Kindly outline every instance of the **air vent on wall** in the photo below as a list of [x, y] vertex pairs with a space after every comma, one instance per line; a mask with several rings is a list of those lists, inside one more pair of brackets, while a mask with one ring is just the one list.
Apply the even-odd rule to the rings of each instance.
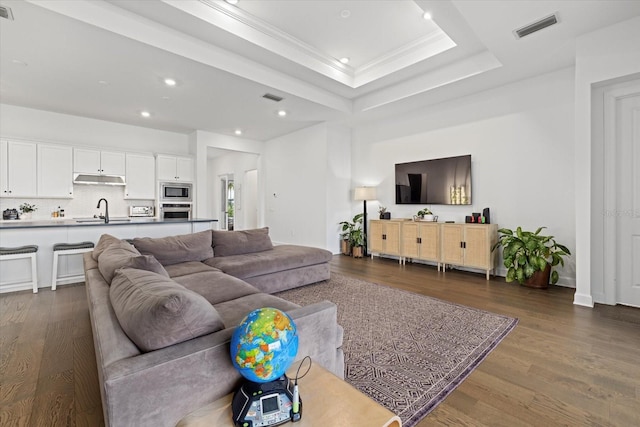
[[273, 101], [278, 102], [282, 101], [284, 98], [273, 94], [267, 93], [263, 95], [263, 98], [268, 99]]
[[515, 30], [514, 29], [514, 34], [517, 38], [521, 38], [541, 30], [557, 23], [558, 23], [557, 14], [553, 14], [535, 22]]
[[0, 5], [0, 17], [3, 18], [11, 20], [15, 19], [13, 17], [13, 15], [11, 9], [7, 7]]

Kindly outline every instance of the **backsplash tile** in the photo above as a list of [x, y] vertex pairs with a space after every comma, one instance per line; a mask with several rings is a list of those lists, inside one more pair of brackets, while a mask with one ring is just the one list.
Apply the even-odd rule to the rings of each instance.
[[65, 216], [70, 218], [91, 217], [100, 213], [104, 214], [104, 201], [101, 205], [100, 209], [96, 208], [99, 198], [105, 198], [109, 203], [109, 216], [114, 217], [126, 217], [129, 213], [129, 206], [155, 206], [155, 200], [124, 200], [124, 186], [88, 185], [74, 185], [74, 199], [56, 199], [4, 198], [0, 199], [0, 210], [11, 209], [17, 209], [24, 202], [36, 205], [37, 209], [32, 216], [32, 220], [42, 220], [51, 218], [52, 212], [60, 207], [65, 210]]

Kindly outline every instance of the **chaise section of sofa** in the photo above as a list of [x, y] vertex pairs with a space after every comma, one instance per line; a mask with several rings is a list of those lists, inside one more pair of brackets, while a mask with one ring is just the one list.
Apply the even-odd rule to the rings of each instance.
[[[143, 244], [133, 250], [113, 237], [110, 243], [100, 241], [95, 251], [84, 255], [86, 285], [106, 426], [172, 426], [189, 413], [231, 392], [239, 385], [241, 378], [232, 365], [229, 353], [230, 338], [240, 320], [253, 309], [269, 306], [285, 310], [294, 320], [298, 328], [299, 342], [298, 361], [308, 354], [314, 361], [343, 378], [344, 359], [341, 347], [343, 330], [337, 323], [337, 310], [335, 304], [327, 301], [303, 307], [261, 291], [245, 281], [195, 259], [208, 255], [203, 243], [207, 239], [206, 234], [178, 236], [171, 241], [179, 246], [173, 255], [164, 258], [168, 265], [159, 265], [154, 256], [138, 249], [153, 248], [154, 240], [145, 240]], [[149, 351], [142, 351], [121, 325], [118, 317], [122, 312], [113, 308], [111, 283], [104, 278], [102, 272], [114, 278], [114, 287], [126, 275], [128, 279], [143, 276], [187, 292], [193, 292], [208, 302], [222, 321], [219, 330]], [[170, 251], [172, 247], [168, 240], [157, 242]], [[198, 251], [198, 247], [203, 250], [197, 255], [190, 254], [190, 250]], [[126, 270], [118, 269], [118, 261]]]

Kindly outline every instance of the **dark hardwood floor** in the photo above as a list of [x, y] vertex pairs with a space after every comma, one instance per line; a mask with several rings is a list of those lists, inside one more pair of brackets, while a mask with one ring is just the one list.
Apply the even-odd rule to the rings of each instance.
[[[395, 261], [386, 259], [356, 259], [335, 255], [331, 271], [518, 318], [519, 325], [451, 395], [420, 423], [420, 427], [441, 425], [466, 426], [640, 426], [640, 309], [598, 305], [593, 309], [573, 306], [573, 289], [553, 287], [548, 290], [534, 290], [503, 282], [502, 277], [486, 281], [484, 275], [457, 271], [437, 272], [435, 267], [416, 264], [401, 266]], [[0, 295], [0, 426], [99, 426], [103, 424], [94, 353], [84, 285], [61, 286], [55, 293], [45, 288], [37, 294], [25, 292]]]

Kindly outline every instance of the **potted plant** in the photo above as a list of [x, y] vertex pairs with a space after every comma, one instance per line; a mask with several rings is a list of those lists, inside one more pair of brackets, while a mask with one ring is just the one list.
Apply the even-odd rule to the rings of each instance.
[[519, 226], [515, 231], [504, 228], [499, 229], [500, 236], [497, 242], [493, 245], [492, 250], [502, 246], [503, 250], [504, 267], [508, 268], [506, 279], [507, 283], [517, 280], [520, 284], [536, 288], [547, 288], [551, 278], [551, 284], [557, 283], [559, 276], [557, 271], [551, 269], [559, 264], [564, 266], [564, 256], [572, 255], [567, 247], [556, 242], [553, 236], [546, 236], [539, 233], [547, 227], [539, 227], [535, 232], [524, 231]]
[[[361, 250], [364, 243], [364, 232], [362, 231], [363, 215], [361, 212], [353, 217], [352, 221], [343, 221], [338, 224], [341, 225], [341, 252], [346, 255], [351, 255], [353, 251], [352, 250], [355, 246], [359, 246]], [[359, 242], [359, 245], [354, 243]]]
[[390, 214], [391, 213], [387, 212], [387, 208], [383, 206], [380, 206], [378, 210], [379, 214], [379, 219], [390, 219]]
[[31, 219], [33, 211], [37, 210], [37, 209], [36, 205], [27, 203], [24, 203], [19, 206], [19, 208], [21, 212], [20, 218], [26, 220]]
[[433, 221], [433, 213], [428, 208], [424, 208], [424, 209], [419, 210], [415, 216], [414, 215], [414, 219], [418, 219], [422, 220]]

